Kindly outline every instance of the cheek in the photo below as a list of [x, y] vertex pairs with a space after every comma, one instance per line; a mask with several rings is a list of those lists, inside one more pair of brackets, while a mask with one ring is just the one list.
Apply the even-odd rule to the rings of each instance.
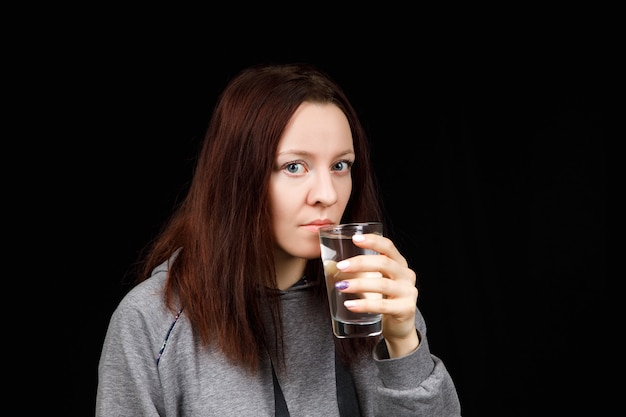
[[270, 202], [271, 216], [275, 221], [285, 217], [293, 212], [293, 208], [296, 204], [296, 199], [293, 193], [282, 190], [275, 188], [270, 188]]
[[342, 213], [346, 206], [351, 196], [352, 186], [352, 181], [348, 180], [339, 184], [337, 188], [336, 187], [338, 199], [338, 205], [342, 207]]

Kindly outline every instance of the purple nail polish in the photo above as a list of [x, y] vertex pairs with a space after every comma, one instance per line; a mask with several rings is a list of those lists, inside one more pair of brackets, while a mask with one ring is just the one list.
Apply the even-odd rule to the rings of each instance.
[[339, 290], [343, 290], [347, 289], [349, 285], [348, 281], [340, 281], [335, 283], [335, 288]]

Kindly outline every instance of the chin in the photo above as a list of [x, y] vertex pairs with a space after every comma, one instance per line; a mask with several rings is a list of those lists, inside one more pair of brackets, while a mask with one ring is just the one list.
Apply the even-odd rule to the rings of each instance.
[[290, 252], [290, 254], [294, 257], [309, 260], [317, 258], [320, 258], [321, 254], [319, 247], [317, 250], [305, 251], [299, 250]]
[[285, 243], [289, 243], [278, 247], [278, 249], [288, 256], [295, 258], [299, 258], [308, 260], [321, 257], [321, 251], [318, 238], [314, 239], [315, 240], [309, 239], [305, 241], [301, 240], [288, 242]]

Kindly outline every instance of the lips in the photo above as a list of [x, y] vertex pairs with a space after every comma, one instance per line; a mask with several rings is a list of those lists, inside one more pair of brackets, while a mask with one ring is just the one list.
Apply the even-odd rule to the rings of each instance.
[[304, 226], [315, 226], [319, 227], [329, 225], [336, 223], [332, 221], [327, 219], [323, 219], [325, 220], [316, 220], [309, 223]]
[[335, 224], [331, 221], [326, 219], [327, 220], [316, 220], [311, 222], [307, 224], [302, 225], [302, 227], [311, 231], [317, 233], [318, 229], [323, 226]]

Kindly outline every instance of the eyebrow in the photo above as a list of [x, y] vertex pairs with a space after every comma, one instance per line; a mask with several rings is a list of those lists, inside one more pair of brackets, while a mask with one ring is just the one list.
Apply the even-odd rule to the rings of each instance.
[[[278, 151], [277, 156], [286, 155], [293, 155], [308, 156], [312, 156], [311, 152], [302, 150], [287, 150], [285, 151], [279, 152]], [[352, 149], [348, 149], [338, 153], [337, 156], [354, 155], [355, 153]]]

